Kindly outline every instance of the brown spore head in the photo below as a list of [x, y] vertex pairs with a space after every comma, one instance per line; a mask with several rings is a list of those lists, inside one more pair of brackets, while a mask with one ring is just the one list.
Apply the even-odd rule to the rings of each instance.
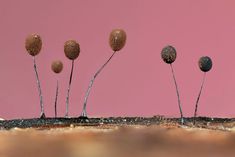
[[74, 40], [69, 40], [65, 42], [64, 47], [64, 52], [66, 57], [71, 60], [74, 60], [79, 56], [80, 52], [80, 47], [79, 43], [78, 43]]
[[27, 51], [31, 56], [35, 56], [38, 55], [42, 47], [42, 41], [41, 37], [37, 34], [30, 34], [32, 35], [28, 35], [26, 38], [25, 43], [25, 47]]
[[122, 49], [125, 45], [126, 41], [126, 34], [124, 30], [120, 29], [115, 29], [110, 33], [109, 40], [109, 44], [112, 50], [114, 51], [118, 51]]
[[52, 71], [56, 73], [60, 73], [63, 69], [63, 64], [60, 60], [56, 60], [52, 62], [51, 67]]
[[169, 64], [173, 63], [176, 59], [177, 55], [176, 50], [173, 46], [168, 45], [164, 47], [161, 52], [161, 57], [165, 63]]
[[204, 56], [200, 58], [198, 62], [199, 67], [201, 71], [206, 72], [210, 71], [212, 67], [213, 64], [211, 58], [207, 56]]

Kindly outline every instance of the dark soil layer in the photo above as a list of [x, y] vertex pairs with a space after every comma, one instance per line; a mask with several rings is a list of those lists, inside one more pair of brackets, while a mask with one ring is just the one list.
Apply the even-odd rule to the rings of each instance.
[[18, 128], [32, 128], [30, 127], [37, 128], [48, 128], [67, 127], [72, 125], [75, 126], [90, 126], [111, 125], [143, 125], [147, 126], [152, 125], [176, 125], [183, 126], [203, 128], [221, 130], [226, 130], [227, 128], [231, 128], [235, 126], [235, 119], [233, 118], [216, 118], [202, 117], [198, 117], [197, 116], [195, 126], [193, 123], [193, 118], [184, 118], [185, 124], [181, 125], [180, 120], [179, 118], [167, 118], [163, 116], [155, 116], [151, 117], [120, 117], [98, 118], [87, 118], [83, 117], [73, 118], [48, 118], [42, 119], [38, 118], [28, 119], [22, 119], [6, 120], [0, 121], [0, 128], [3, 129], [9, 129], [17, 127]]

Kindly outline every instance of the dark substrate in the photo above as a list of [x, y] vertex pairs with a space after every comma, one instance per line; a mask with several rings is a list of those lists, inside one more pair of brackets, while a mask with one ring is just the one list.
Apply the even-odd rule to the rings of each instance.
[[197, 116], [195, 126], [193, 123], [193, 118], [184, 118], [185, 122], [184, 125], [180, 125], [180, 119], [178, 118], [167, 118], [163, 116], [155, 116], [151, 117], [119, 117], [97, 118], [87, 118], [83, 117], [71, 118], [46, 118], [42, 119], [38, 118], [26, 119], [22, 119], [6, 120], [0, 121], [0, 129], [9, 129], [17, 127], [18, 128], [37, 128], [46, 129], [62, 127], [68, 127], [72, 125], [75, 126], [90, 126], [111, 125], [115, 125], [119, 126], [126, 125], [147, 125], [145, 126], [154, 125], [177, 125], [181, 126], [196, 127], [212, 129], [226, 130], [226, 128], [231, 128], [235, 126], [235, 119], [233, 118], [218, 118], [202, 117], [198, 117]]

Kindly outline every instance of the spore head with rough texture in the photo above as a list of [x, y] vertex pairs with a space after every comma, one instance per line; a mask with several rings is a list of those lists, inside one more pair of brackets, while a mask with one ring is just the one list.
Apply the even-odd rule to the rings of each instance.
[[168, 64], [169, 64], [173, 63], [176, 59], [177, 55], [176, 50], [173, 46], [167, 45], [169, 46], [166, 46], [162, 49], [161, 54], [161, 56], [164, 62]]
[[201, 71], [206, 72], [210, 71], [212, 67], [212, 62], [211, 58], [207, 56], [204, 56], [200, 58], [198, 62], [199, 67]]
[[31, 56], [35, 56], [38, 55], [42, 47], [42, 42], [41, 37], [37, 34], [30, 34], [32, 35], [28, 35], [26, 38], [25, 43], [25, 47], [27, 51]]
[[52, 71], [56, 73], [60, 73], [63, 69], [63, 63], [59, 60], [55, 60], [57, 61], [53, 61], [51, 67]]
[[78, 43], [74, 40], [69, 40], [65, 42], [64, 47], [64, 52], [67, 58], [71, 60], [74, 60], [79, 56], [80, 52], [80, 47], [79, 43]]
[[113, 51], [118, 51], [122, 49], [125, 45], [126, 41], [126, 34], [124, 30], [120, 29], [114, 29], [110, 34], [109, 40], [109, 44]]

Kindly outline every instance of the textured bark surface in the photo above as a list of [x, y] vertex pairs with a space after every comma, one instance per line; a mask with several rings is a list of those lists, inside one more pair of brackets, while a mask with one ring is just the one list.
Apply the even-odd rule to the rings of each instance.
[[[235, 151], [234, 147], [235, 143], [235, 119], [198, 118], [194, 127], [191, 118], [186, 118], [186, 125], [180, 126], [180, 120], [175, 118], [166, 118], [157, 116], [149, 118], [136, 117], [128, 118], [99, 118], [87, 119], [75, 118], [69, 119], [63, 118], [51, 119], [53, 118], [41, 119], [21, 120], [1, 121], [0, 142], [0, 156], [13, 157], [43, 157], [51, 156], [62, 157], [111, 157], [140, 157], [147, 156], [154, 157], [158, 156], [171, 157], [184, 157], [188, 156], [195, 157], [234, 156]], [[30, 124], [34, 127], [32, 128], [14, 128], [7, 130], [2, 128], [7, 125], [16, 125], [25, 127]]]

